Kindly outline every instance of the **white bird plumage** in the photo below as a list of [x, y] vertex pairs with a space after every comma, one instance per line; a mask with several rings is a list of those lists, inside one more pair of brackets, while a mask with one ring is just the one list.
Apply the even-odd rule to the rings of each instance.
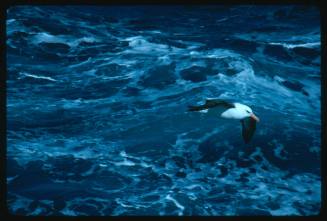
[[217, 116], [227, 119], [231, 119], [240, 120], [242, 125], [242, 133], [244, 141], [248, 143], [253, 135], [256, 127], [256, 122], [259, 122], [259, 118], [254, 114], [251, 108], [246, 105], [239, 103], [233, 103], [229, 102], [219, 99], [207, 99], [205, 104], [197, 106], [189, 106], [189, 111], [194, 111], [211, 114], [212, 113]]
[[232, 119], [241, 120], [247, 117], [251, 117], [251, 114], [253, 114], [252, 109], [249, 107], [243, 104], [237, 103], [233, 103], [235, 107], [234, 108], [230, 108], [225, 111], [221, 114], [221, 117], [229, 119]]

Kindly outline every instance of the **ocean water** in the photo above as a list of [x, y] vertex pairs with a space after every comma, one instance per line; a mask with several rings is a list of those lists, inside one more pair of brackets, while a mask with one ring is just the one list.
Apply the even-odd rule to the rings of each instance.
[[[320, 31], [319, 10], [312, 6], [284, 6], [42, 6], [17, 6], [8, 8], [6, 23], [7, 45], [7, 206], [10, 213], [22, 215], [65, 215], [69, 216], [90, 215], [112, 216], [141, 215], [225, 216], [252, 215], [314, 215], [319, 213], [321, 200], [320, 151], [321, 142], [320, 77]], [[239, 122], [187, 111], [187, 106], [203, 103], [206, 98], [221, 98], [249, 105], [261, 120], [250, 143], [244, 145]]]

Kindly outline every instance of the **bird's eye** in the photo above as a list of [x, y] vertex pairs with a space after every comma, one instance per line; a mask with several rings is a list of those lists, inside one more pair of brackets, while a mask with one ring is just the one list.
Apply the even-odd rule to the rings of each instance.
[[250, 111], [246, 110], [247, 113], [250, 113]]

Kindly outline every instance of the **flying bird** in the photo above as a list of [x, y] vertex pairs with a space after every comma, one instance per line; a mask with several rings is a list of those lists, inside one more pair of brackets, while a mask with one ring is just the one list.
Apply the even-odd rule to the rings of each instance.
[[254, 114], [251, 108], [246, 105], [239, 103], [234, 103], [228, 102], [224, 100], [218, 99], [206, 99], [205, 104], [197, 106], [189, 106], [189, 111], [195, 111], [218, 115], [223, 118], [240, 120], [242, 125], [242, 134], [244, 142], [247, 143], [251, 140], [256, 128], [256, 122], [259, 122], [259, 118]]

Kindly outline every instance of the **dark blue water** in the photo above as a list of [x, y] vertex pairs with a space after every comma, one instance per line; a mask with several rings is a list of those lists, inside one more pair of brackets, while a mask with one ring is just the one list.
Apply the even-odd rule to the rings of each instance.
[[[319, 213], [321, 198], [320, 163], [320, 33], [319, 12], [316, 8], [297, 6], [237, 6], [232, 7], [212, 6], [204, 7], [194, 6], [74, 7], [70, 6], [50, 7], [25, 6], [8, 8], [7, 21], [7, 159], [8, 208], [11, 213], [26, 215], [275, 215], [313, 215]], [[260, 118], [255, 135], [248, 145], [244, 144], [241, 134], [241, 124], [237, 121], [225, 120], [199, 113], [187, 112], [187, 106], [201, 103], [208, 97], [232, 100], [249, 105]]]

